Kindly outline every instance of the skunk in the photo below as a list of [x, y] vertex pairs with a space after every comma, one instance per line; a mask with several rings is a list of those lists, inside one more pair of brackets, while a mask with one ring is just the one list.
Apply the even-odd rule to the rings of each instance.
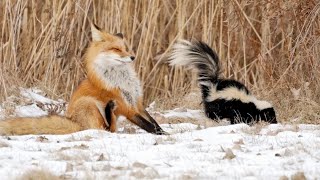
[[169, 64], [172, 66], [184, 66], [190, 69], [195, 69], [198, 74], [198, 81], [202, 95], [202, 99], [206, 116], [214, 120], [225, 119], [229, 119], [232, 124], [243, 122], [249, 124], [259, 121], [265, 121], [271, 123], [277, 123], [275, 111], [273, 107], [269, 102], [257, 100], [249, 91], [245, 86], [245, 85], [235, 80], [229, 79], [224, 79], [219, 77], [220, 70], [219, 59], [215, 51], [206, 44], [200, 41], [194, 41], [190, 42], [185, 40], [181, 40], [174, 44], [172, 52], [169, 58]]

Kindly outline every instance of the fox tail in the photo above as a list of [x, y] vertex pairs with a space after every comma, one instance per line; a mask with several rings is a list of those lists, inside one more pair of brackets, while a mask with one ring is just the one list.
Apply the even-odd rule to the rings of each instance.
[[81, 131], [81, 126], [76, 123], [65, 117], [54, 115], [50, 116], [46, 116], [34, 118], [28, 117], [8, 119], [6, 120], [0, 120], [0, 135], [15, 135], [38, 134], [66, 134]]

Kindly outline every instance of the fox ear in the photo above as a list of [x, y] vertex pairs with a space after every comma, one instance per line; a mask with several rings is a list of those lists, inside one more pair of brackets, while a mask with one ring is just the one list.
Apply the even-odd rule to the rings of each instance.
[[100, 28], [96, 25], [92, 23], [91, 26], [92, 40], [95, 41], [102, 41], [103, 38], [102, 37], [101, 28]]
[[122, 33], [116, 33], [115, 36], [120, 37], [122, 40], [123, 38], [124, 37]]

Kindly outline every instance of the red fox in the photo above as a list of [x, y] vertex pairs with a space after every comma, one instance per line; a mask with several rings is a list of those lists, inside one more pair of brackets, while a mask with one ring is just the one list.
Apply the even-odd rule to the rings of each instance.
[[92, 40], [85, 54], [85, 61], [87, 73], [87, 79], [83, 80], [79, 86], [72, 95], [65, 116], [57, 116], [57, 115], [34, 118], [16, 118], [0, 121], [0, 134], [5, 135], [43, 134], [62, 134], [71, 133], [87, 129], [101, 129], [115, 132], [117, 128], [116, 123], [117, 117], [121, 115], [126, 117], [130, 121], [148, 132], [160, 135], [166, 133], [149, 114], [144, 108], [142, 102], [143, 94], [140, 82], [132, 65], [132, 61], [135, 59], [134, 55], [128, 52], [122, 34], [120, 33], [114, 35], [103, 31], [95, 25], [91, 25]]

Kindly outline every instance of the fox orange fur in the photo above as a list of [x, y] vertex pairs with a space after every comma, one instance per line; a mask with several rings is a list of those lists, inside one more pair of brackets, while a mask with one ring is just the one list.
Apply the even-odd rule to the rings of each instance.
[[101, 31], [97, 26], [92, 24], [91, 26], [92, 40], [86, 52], [85, 59], [87, 74], [87, 78], [79, 86], [72, 95], [65, 116], [47, 116], [35, 118], [16, 118], [0, 121], [0, 134], [5, 135], [42, 134], [63, 134], [75, 132], [87, 129], [97, 129], [108, 130], [112, 132], [116, 131], [116, 124], [117, 117], [121, 115], [148, 132], [156, 134], [166, 134], [157, 123], [148, 113], [144, 108], [142, 102], [143, 95], [140, 83], [132, 65], [134, 59], [134, 55], [127, 51], [124, 39], [121, 34], [112, 34]]

